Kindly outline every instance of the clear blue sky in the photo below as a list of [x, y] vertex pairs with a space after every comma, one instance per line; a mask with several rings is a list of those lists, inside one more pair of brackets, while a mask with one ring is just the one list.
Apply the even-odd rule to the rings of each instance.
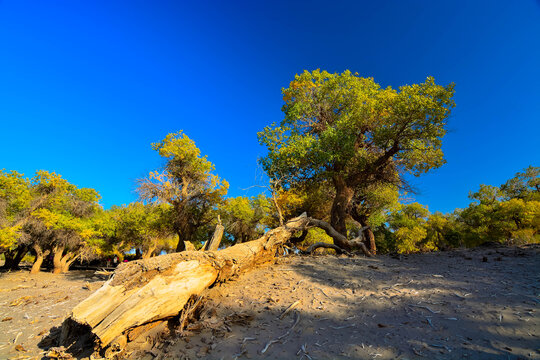
[[38, 168], [58, 172], [76, 185], [98, 189], [106, 207], [135, 200], [135, 181], [161, 165], [161, 161], [149, 146], [169, 133], [183, 129], [216, 166], [216, 173], [230, 182], [230, 196], [257, 194], [261, 189], [241, 190], [262, 181], [256, 160], [266, 152], [257, 142], [256, 133], [271, 122], [281, 120], [281, 87], [286, 87], [296, 73], [319, 68], [338, 73], [346, 69], [374, 79], [385, 87], [421, 82], [430, 74], [441, 84], [456, 82], [456, 108], [449, 123], [450, 133], [443, 139], [447, 165], [413, 182], [420, 191], [417, 200], [428, 205], [430, 210], [448, 212], [468, 204], [467, 194], [481, 183], [498, 185], [529, 165], [540, 165], [540, 2], [532, 0], [506, 1], [244, 1], [45, 1], [1, 0], [0, 11], [0, 168], [18, 170], [30, 177]]

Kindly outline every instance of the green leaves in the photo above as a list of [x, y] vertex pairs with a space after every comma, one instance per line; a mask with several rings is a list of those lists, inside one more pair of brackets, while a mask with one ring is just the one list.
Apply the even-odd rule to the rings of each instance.
[[292, 184], [307, 179], [329, 179], [336, 175], [347, 177], [350, 184], [365, 181], [375, 169], [378, 162], [391, 163], [397, 169], [397, 162], [403, 170], [418, 175], [444, 164], [441, 141], [445, 133], [446, 121], [454, 104], [453, 99], [453, 84], [445, 87], [435, 84], [433, 77], [428, 77], [424, 83], [403, 86], [396, 90], [389, 87], [383, 89], [371, 78], [362, 78], [348, 71], [338, 74], [315, 70], [297, 75], [287, 88], [282, 90], [285, 102], [283, 109], [285, 117], [279, 126], [274, 124], [258, 134], [260, 143], [268, 148], [269, 154], [260, 161], [267, 174], [288, 174]]
[[478, 191], [470, 193], [469, 197], [475, 201], [459, 213], [459, 219], [464, 224], [463, 235], [468, 246], [477, 245], [486, 241], [512, 242], [516, 243], [531, 242], [540, 242], [540, 207], [538, 183], [539, 168], [530, 166], [523, 172], [517, 174], [500, 187], [482, 184]]
[[227, 192], [229, 184], [212, 173], [214, 166], [205, 156], [201, 156], [200, 151], [188, 136], [180, 132], [167, 135], [162, 141], [152, 144], [152, 148], [167, 160], [163, 170], [151, 172], [147, 178], [139, 180], [138, 190], [141, 200], [159, 203], [169, 203], [173, 209], [170, 219], [172, 230], [182, 237], [180, 241], [194, 240], [195, 233], [203, 226], [208, 224], [211, 220], [211, 214], [214, 209], [223, 199]]
[[239, 243], [251, 240], [263, 234], [265, 229], [265, 224], [271, 221], [270, 217], [273, 210], [270, 200], [262, 194], [258, 196], [249, 198], [241, 196], [227, 199], [220, 205], [219, 210], [223, 220], [226, 232], [234, 238], [235, 242]]

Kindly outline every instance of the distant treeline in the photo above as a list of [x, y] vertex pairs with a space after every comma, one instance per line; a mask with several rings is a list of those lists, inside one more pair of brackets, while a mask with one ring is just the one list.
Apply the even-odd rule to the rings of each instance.
[[267, 193], [252, 197], [226, 198], [229, 184], [214, 174], [214, 166], [182, 131], [168, 135], [152, 147], [165, 161], [165, 166], [138, 181], [139, 201], [105, 210], [99, 203], [100, 197], [95, 189], [80, 188], [53, 172], [38, 171], [31, 179], [15, 171], [0, 170], [0, 253], [4, 255], [6, 268], [16, 268], [29, 252], [34, 260], [33, 272], [39, 271], [43, 262], [50, 263], [56, 273], [66, 272], [74, 261], [108, 260], [116, 256], [121, 262], [128, 253], [138, 258], [146, 258], [164, 252], [183, 251], [190, 242], [197, 248], [211, 237], [219, 217], [225, 227], [223, 246], [255, 239], [268, 230], [284, 224], [286, 220], [305, 212], [311, 217], [327, 221], [335, 231], [333, 240], [321, 230], [312, 229], [297, 238], [299, 247], [322, 241], [333, 241], [336, 246], [352, 252], [355, 242], [343, 241], [344, 237], [361, 239], [370, 251], [407, 253], [476, 245], [489, 241], [513, 244], [539, 242], [540, 216], [539, 168], [531, 166], [499, 187], [484, 185], [470, 195], [472, 202], [466, 209], [460, 209], [451, 214], [431, 213], [419, 203], [405, 204], [399, 199], [410, 190], [404, 175], [419, 176], [445, 163], [441, 146], [450, 112], [454, 106], [454, 85], [440, 86], [429, 76], [424, 83], [402, 86], [397, 89], [383, 88], [371, 78], [363, 78], [348, 71], [338, 74], [316, 70], [296, 75], [288, 88], [282, 90], [284, 119], [258, 133], [259, 142], [268, 148], [267, 155], [258, 161], [268, 176]]

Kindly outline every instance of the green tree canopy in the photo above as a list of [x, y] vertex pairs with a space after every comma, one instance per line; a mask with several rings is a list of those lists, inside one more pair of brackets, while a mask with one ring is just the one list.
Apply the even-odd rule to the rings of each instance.
[[527, 201], [531, 200], [540, 201], [540, 167], [529, 166], [523, 172], [519, 172], [512, 178], [508, 180], [505, 184], [501, 185], [501, 190], [506, 199], [514, 199], [512, 198], [521, 199]]
[[273, 207], [270, 199], [262, 195], [250, 198], [241, 196], [227, 199], [220, 205], [219, 212], [222, 216], [226, 234], [233, 238], [235, 243], [240, 243], [255, 239], [263, 234], [266, 227], [271, 220], [270, 218]]
[[429, 215], [428, 208], [418, 203], [410, 203], [412, 204], [402, 205], [399, 210], [391, 214], [389, 221], [390, 227], [394, 230], [394, 234], [397, 251], [401, 253], [408, 253], [423, 250], [432, 250], [436, 248], [433, 243], [425, 241], [427, 236], [427, 227]]
[[2, 169], [0, 172], [0, 253], [6, 252], [16, 247], [18, 239], [21, 235], [20, 232], [25, 218], [29, 215], [28, 213], [33, 197], [30, 180], [22, 174], [15, 171], [6, 171]]
[[168, 134], [162, 141], [152, 144], [152, 148], [160, 154], [166, 161], [164, 168], [160, 171], [151, 172], [148, 177], [139, 181], [138, 192], [142, 200], [161, 203], [166, 202], [173, 206], [173, 213], [171, 218], [173, 230], [179, 237], [176, 251], [184, 251], [184, 241], [193, 241], [199, 228], [203, 227], [212, 221], [213, 209], [222, 201], [228, 190], [228, 183], [212, 173], [214, 169], [214, 165], [205, 156], [201, 156], [199, 150], [188, 136], [179, 131], [178, 133]]
[[260, 160], [263, 167], [271, 179], [281, 179], [285, 186], [292, 187], [310, 182], [326, 181], [336, 190], [331, 211], [331, 224], [339, 233], [346, 234], [345, 221], [351, 210], [351, 202], [355, 195], [365, 191], [374, 184], [391, 184], [402, 186], [404, 173], [419, 175], [442, 165], [444, 161], [441, 146], [447, 119], [453, 106], [454, 85], [440, 86], [429, 76], [424, 83], [402, 86], [398, 89], [383, 88], [371, 78], [363, 78], [347, 70], [339, 75], [317, 70], [296, 75], [288, 88], [282, 90], [285, 103], [282, 109], [285, 116], [279, 125], [273, 124], [258, 134], [260, 143], [268, 148], [268, 155]]
[[[68, 271], [70, 265], [79, 257], [93, 253], [94, 249], [90, 245], [92, 239], [100, 236], [94, 227], [93, 216], [102, 208], [99, 204], [100, 196], [95, 189], [87, 188], [79, 188], [66, 180], [56, 173], [40, 170], [32, 180], [33, 186], [41, 194], [46, 194], [38, 207], [32, 211], [32, 217], [43, 225], [46, 230], [51, 232], [50, 235], [45, 235], [41, 238], [50, 239], [51, 244], [43, 244], [53, 249], [55, 273]], [[36, 231], [41, 227], [34, 225], [32, 232], [34, 240], [37, 235]]]
[[168, 241], [171, 235], [171, 228], [169, 224], [170, 209], [170, 205], [166, 204], [144, 204], [139, 202], [135, 202], [119, 209], [119, 220], [117, 234], [118, 238], [128, 247], [140, 250], [143, 259], [149, 258], [155, 252], [159, 251], [168, 245]]

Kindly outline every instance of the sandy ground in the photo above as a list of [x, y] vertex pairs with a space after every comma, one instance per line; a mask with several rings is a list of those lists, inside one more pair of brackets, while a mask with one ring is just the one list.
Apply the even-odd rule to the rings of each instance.
[[[210, 299], [202, 312], [201, 320], [190, 325], [183, 334], [156, 342], [148, 339], [130, 344], [131, 359], [332, 359], [540, 359], [540, 319], [538, 313], [540, 298], [540, 249], [537, 245], [524, 248], [501, 248], [464, 250], [397, 257], [381, 256], [375, 258], [323, 256], [295, 256], [280, 258], [275, 265], [262, 267], [210, 290], [207, 295]], [[64, 276], [46, 274], [30, 277], [25, 273], [0, 274], [0, 318], [13, 318], [0, 322], [0, 358], [26, 358], [43, 354], [37, 344], [46, 331], [59, 324], [73, 306], [86, 297], [102, 283], [87, 272], [74, 272]], [[9, 306], [25, 296], [32, 296], [17, 305]], [[15, 350], [16, 345], [21, 345], [26, 352]], [[91, 290], [83, 288], [88, 280]], [[292, 304], [292, 309], [283, 315]]]
[[42, 359], [46, 351], [38, 347], [38, 343], [52, 328], [60, 326], [64, 318], [70, 314], [72, 308], [100, 287], [104, 282], [101, 278], [93, 276], [93, 272], [85, 271], [72, 271], [64, 275], [54, 275], [50, 273], [42, 273], [30, 275], [28, 271], [18, 271], [6, 273], [0, 273], [0, 359]]

